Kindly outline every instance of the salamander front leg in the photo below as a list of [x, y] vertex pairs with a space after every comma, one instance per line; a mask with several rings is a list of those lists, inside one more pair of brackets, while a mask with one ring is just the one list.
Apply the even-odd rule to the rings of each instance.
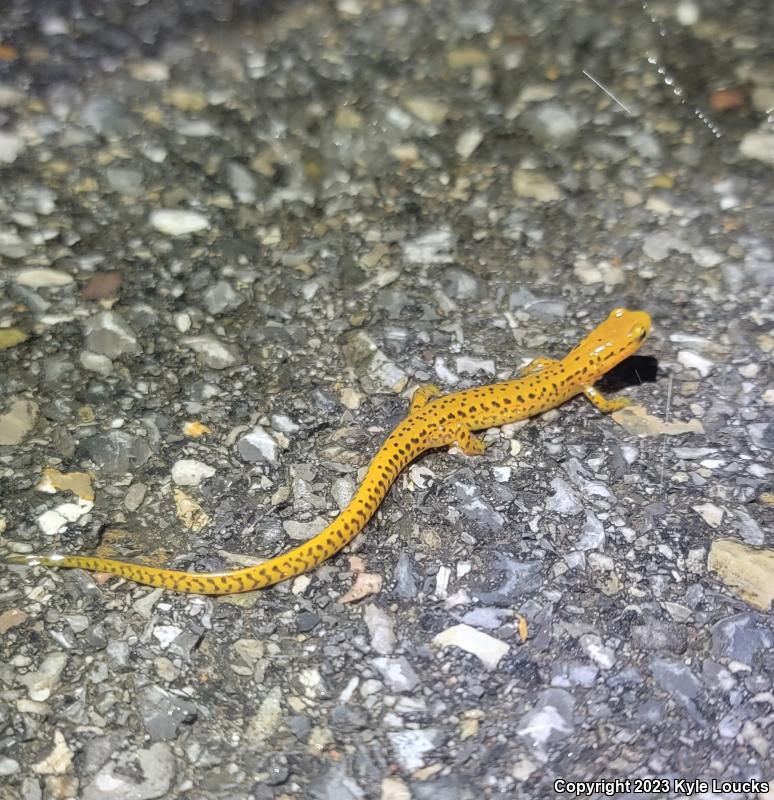
[[612, 399], [607, 398], [593, 386], [587, 386], [582, 389], [584, 394], [602, 413], [609, 413], [624, 408], [630, 404], [630, 399], [623, 397]]
[[440, 388], [433, 384], [427, 384], [416, 389], [410, 403], [409, 414], [423, 407], [434, 398], [441, 394]]
[[519, 370], [519, 375], [523, 377], [543, 370], [561, 363], [558, 360], [545, 357], [538, 357], [531, 361]]

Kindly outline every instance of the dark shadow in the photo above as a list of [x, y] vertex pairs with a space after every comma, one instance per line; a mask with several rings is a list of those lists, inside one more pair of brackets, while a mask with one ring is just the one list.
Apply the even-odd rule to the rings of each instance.
[[602, 391], [616, 391], [628, 387], [656, 381], [659, 367], [657, 359], [653, 356], [634, 355], [622, 362], [605, 375], [595, 385]]

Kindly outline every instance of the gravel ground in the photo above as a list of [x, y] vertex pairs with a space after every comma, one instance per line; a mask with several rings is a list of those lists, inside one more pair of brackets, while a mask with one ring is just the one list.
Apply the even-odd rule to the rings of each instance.
[[[510, 377], [529, 357], [561, 355], [616, 305], [646, 309], [656, 325], [638, 360], [617, 378], [639, 407], [607, 418], [581, 399], [526, 423], [488, 432], [489, 450], [481, 459], [440, 451], [426, 455], [399, 478], [377, 516], [350, 549], [314, 572], [267, 591], [220, 599], [173, 594], [78, 571], [0, 567], [0, 798], [449, 799], [553, 796], [565, 781], [620, 780], [619, 795], [766, 796], [755, 781], [774, 777], [773, 527], [774, 283], [774, 25], [768, 1], [663, 4], [550, 2], [341, 0], [276, 6], [227, 2], [41, 3], [7, 0], [0, 29], [0, 552], [98, 552], [201, 570], [255, 563], [314, 533], [346, 503], [377, 445], [404, 415], [412, 388], [432, 380], [448, 390]], [[367, 597], [342, 603], [357, 580]]]

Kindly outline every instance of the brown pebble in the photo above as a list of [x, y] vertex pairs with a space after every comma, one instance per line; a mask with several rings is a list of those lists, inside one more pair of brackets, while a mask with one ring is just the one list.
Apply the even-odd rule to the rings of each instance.
[[747, 104], [747, 98], [745, 92], [736, 86], [715, 90], [710, 97], [710, 105], [713, 111], [733, 111], [745, 108]]
[[122, 274], [118, 271], [108, 271], [96, 273], [83, 288], [81, 292], [81, 298], [88, 300], [97, 300], [110, 297], [116, 294], [122, 282]]

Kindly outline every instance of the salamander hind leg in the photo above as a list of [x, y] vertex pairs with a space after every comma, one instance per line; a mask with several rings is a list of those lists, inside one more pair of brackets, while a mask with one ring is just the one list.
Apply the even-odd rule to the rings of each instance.
[[453, 428], [439, 430], [427, 440], [430, 447], [440, 447], [458, 445], [464, 454], [468, 456], [482, 455], [486, 450], [487, 446], [479, 437], [473, 434], [469, 428], [460, 424], [456, 424]]
[[441, 394], [440, 388], [433, 384], [427, 384], [416, 389], [411, 399], [409, 413], [422, 408], [434, 398]]
[[455, 433], [455, 440], [457, 444], [466, 456], [482, 455], [486, 451], [487, 447], [483, 440], [471, 432], [469, 428], [459, 426]]
[[583, 388], [584, 395], [594, 404], [597, 409], [604, 413], [609, 413], [624, 408], [630, 404], [630, 399], [622, 397], [613, 399], [608, 399], [598, 390], [592, 386], [587, 386]]

